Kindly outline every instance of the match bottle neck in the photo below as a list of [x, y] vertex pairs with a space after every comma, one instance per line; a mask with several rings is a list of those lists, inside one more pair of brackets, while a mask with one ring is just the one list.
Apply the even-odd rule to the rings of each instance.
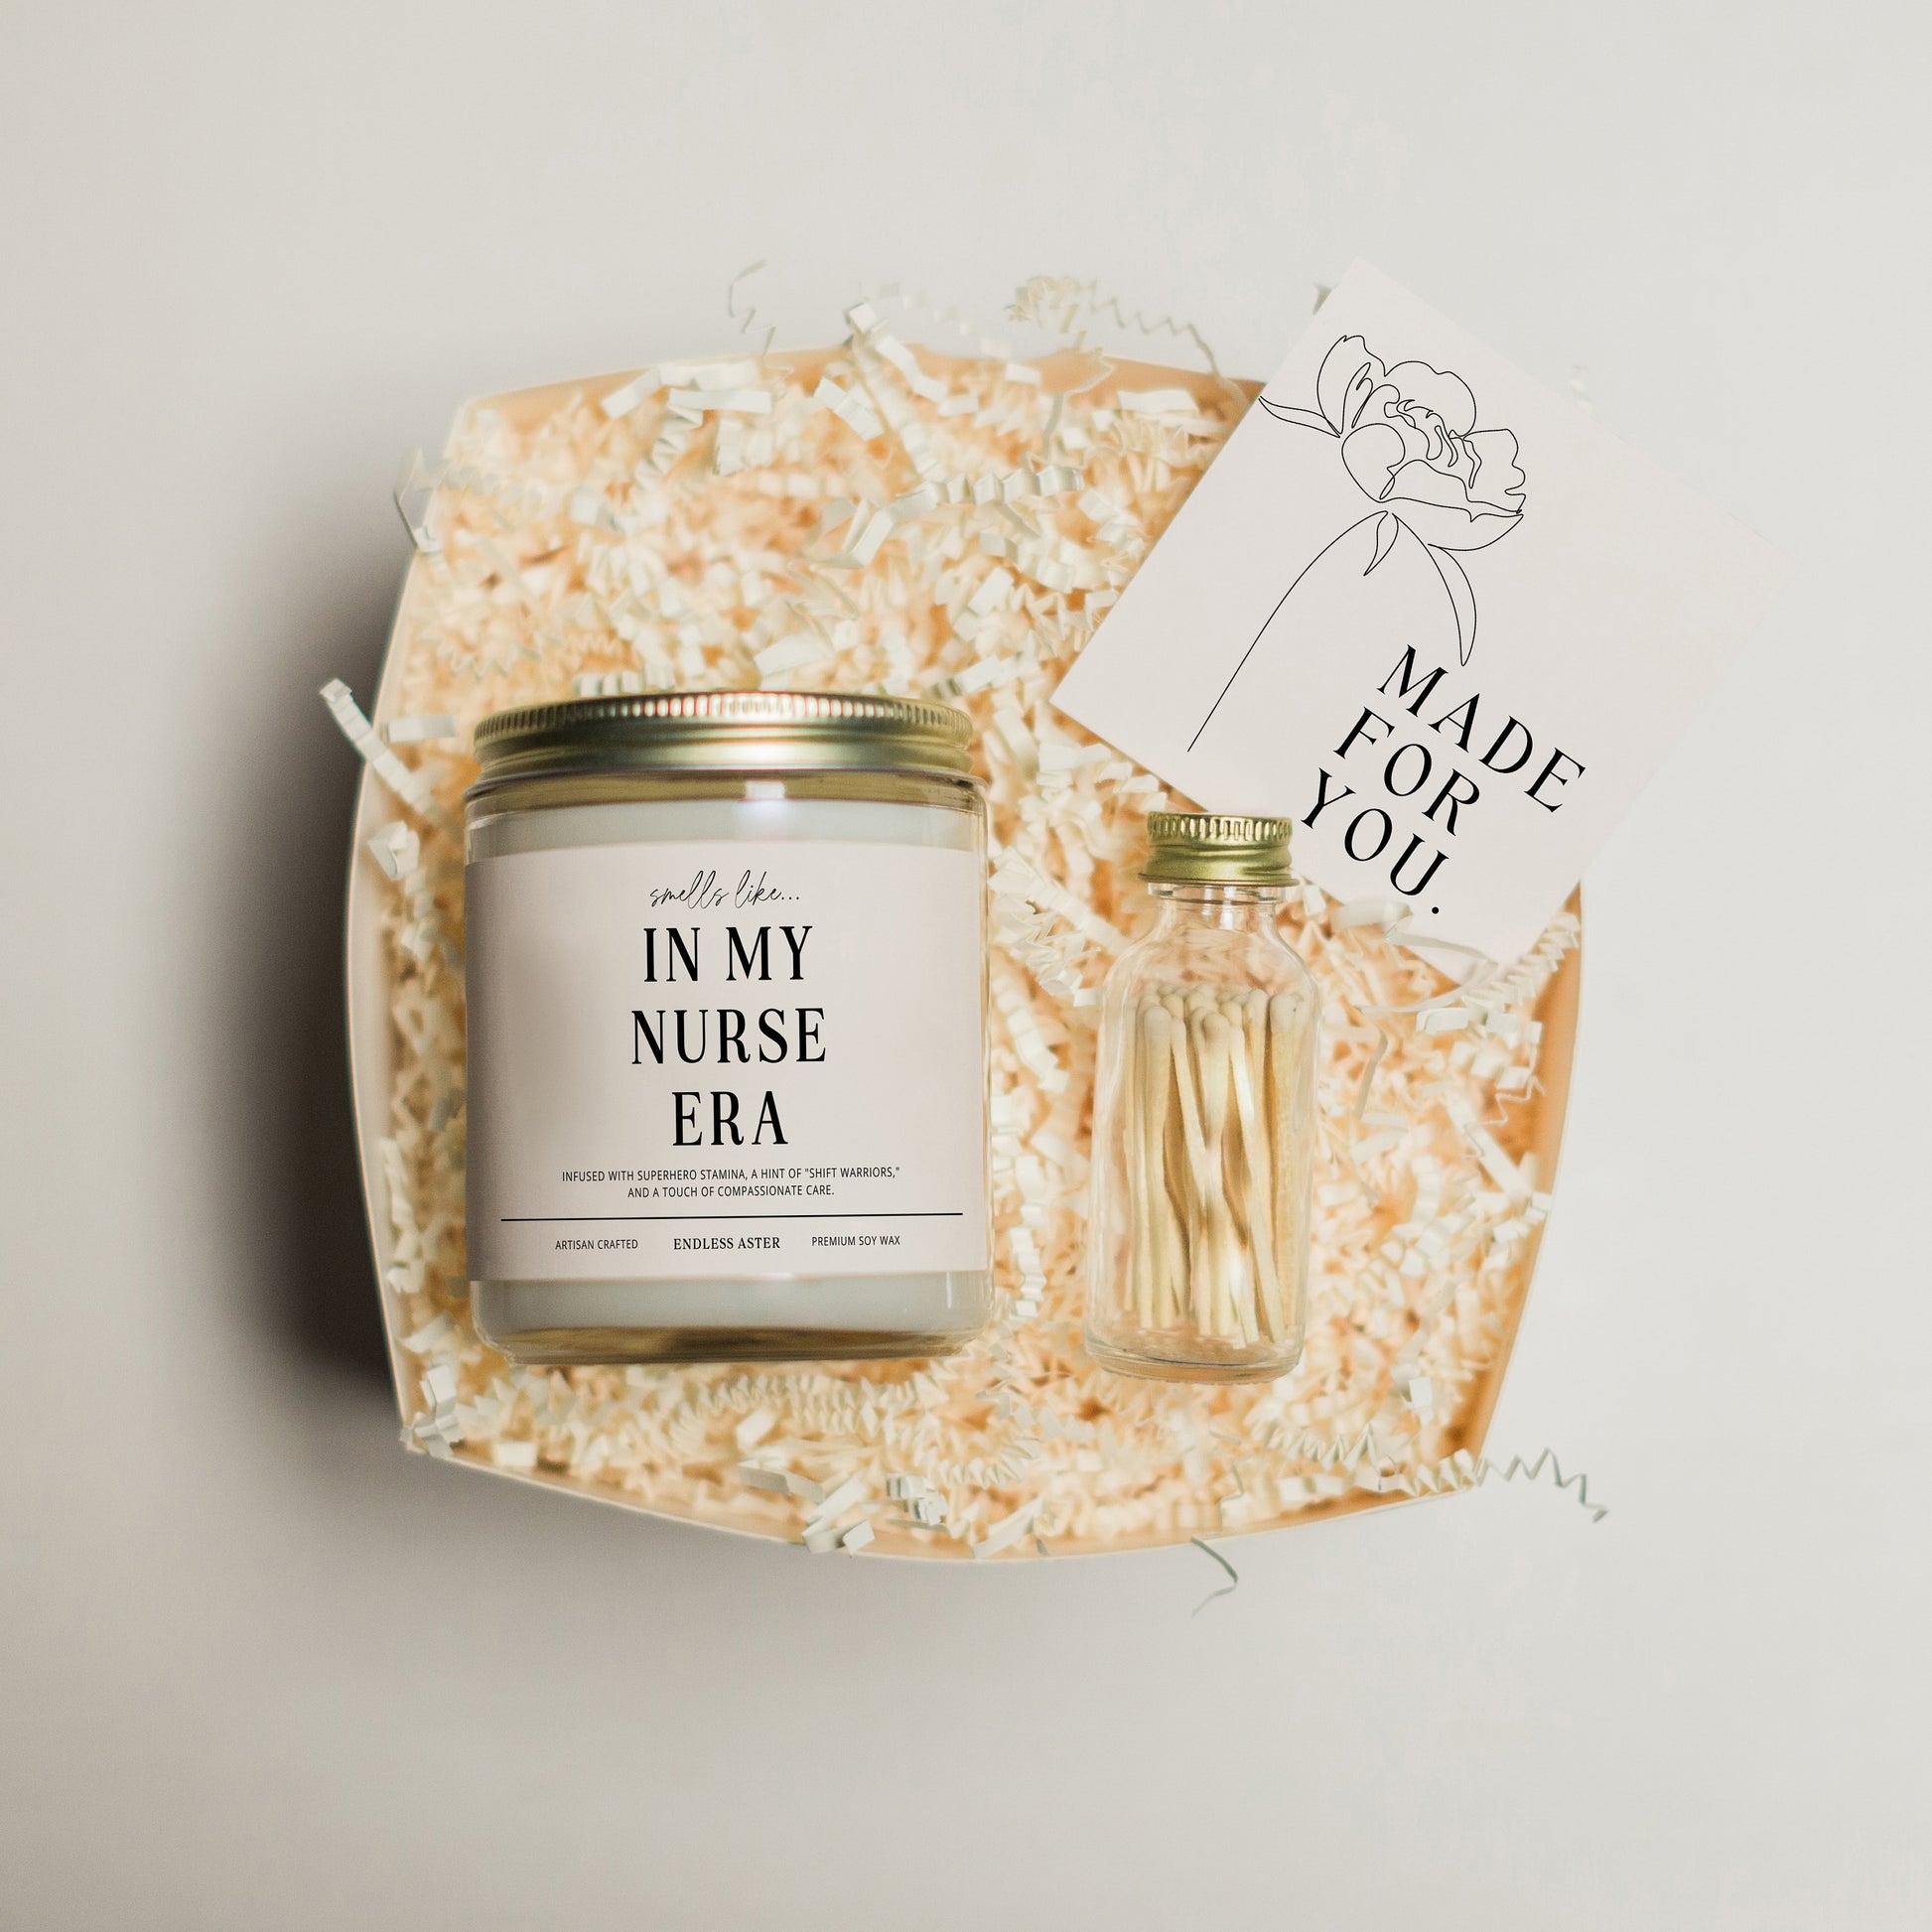
[[1279, 938], [1277, 921], [1287, 889], [1240, 886], [1156, 883], [1149, 888], [1160, 908], [1155, 933], [1157, 937], [1205, 928]]

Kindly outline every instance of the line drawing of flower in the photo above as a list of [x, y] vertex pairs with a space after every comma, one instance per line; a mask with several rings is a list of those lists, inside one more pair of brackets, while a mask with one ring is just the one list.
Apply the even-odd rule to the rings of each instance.
[[1508, 428], [1477, 429], [1474, 393], [1458, 375], [1416, 359], [1386, 366], [1360, 336], [1346, 336], [1333, 343], [1317, 371], [1315, 411], [1257, 398], [1276, 419], [1335, 437], [1342, 463], [1364, 495], [1384, 508], [1370, 570], [1380, 563], [1405, 526], [1429, 549], [1456, 614], [1461, 661], [1468, 662], [1475, 638], [1474, 595], [1457, 554], [1488, 547], [1522, 522], [1526, 480], [1519, 466], [1517, 439]]
[[[1375, 508], [1374, 549], [1363, 576], [1377, 569], [1406, 530], [1421, 545], [1441, 580], [1454, 616], [1460, 661], [1469, 662], [1476, 636], [1476, 599], [1460, 555], [1492, 545], [1521, 524], [1526, 497], [1516, 436], [1506, 428], [1476, 429], [1477, 401], [1463, 378], [1417, 359], [1386, 365], [1361, 336], [1345, 336], [1332, 343], [1316, 372], [1314, 409], [1258, 397], [1259, 406], [1281, 422], [1333, 438], [1346, 473]], [[1269, 624], [1312, 565], [1369, 518], [1364, 517], [1333, 538], [1299, 574], [1271, 613]], [[1191, 751], [1269, 625], [1265, 622], [1188, 745]]]

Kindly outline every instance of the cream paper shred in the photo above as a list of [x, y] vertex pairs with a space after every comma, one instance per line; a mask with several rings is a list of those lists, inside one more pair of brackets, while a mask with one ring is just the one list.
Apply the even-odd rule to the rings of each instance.
[[[1098, 982], [1149, 909], [1136, 878], [1147, 813], [1173, 802], [1159, 781], [1055, 713], [1049, 695], [1245, 410], [1251, 391], [1218, 375], [1116, 365], [1088, 337], [1103, 319], [1189, 338], [1187, 326], [1127, 317], [1088, 284], [1036, 280], [1019, 292], [1015, 320], [1064, 336], [1060, 354], [1027, 363], [950, 313], [975, 354], [949, 358], [905, 344], [885, 317], [917, 306], [886, 288], [848, 312], [849, 337], [833, 352], [731, 354], [464, 409], [439, 469], [412, 464], [401, 500], [417, 549], [398, 618], [386, 730], [376, 731], [340, 684], [325, 695], [345, 732], [404, 810], [363, 855], [385, 881], [395, 1069], [381, 1159], [394, 1251], [383, 1286], [413, 1447], [674, 1514], [798, 1541], [814, 1552], [895, 1551], [988, 1559], [1175, 1542], [1277, 1524], [1365, 1497], [1436, 1495], [1544, 1466], [1493, 1467], [1461, 1445], [1527, 1286], [1526, 1254], [1550, 1205], [1520, 1128], [1537, 1076], [1536, 1003], [1579, 934], [1568, 912], [1505, 974], [1484, 963], [1458, 987], [1402, 944], [1398, 907], [1334, 906], [1306, 887], [1284, 918], [1322, 995], [1324, 1039], [1309, 1335], [1302, 1366], [1274, 1385], [1205, 1387], [1126, 1380], [1093, 1368], [1080, 1346], [1084, 1197]], [[999, 1312], [980, 1341], [953, 1359], [764, 1370], [740, 1366], [555, 1370], [511, 1368], [470, 1326], [465, 1266], [461, 811], [474, 725], [498, 708], [571, 694], [764, 685], [942, 696], [972, 713], [992, 806], [992, 1151]]]

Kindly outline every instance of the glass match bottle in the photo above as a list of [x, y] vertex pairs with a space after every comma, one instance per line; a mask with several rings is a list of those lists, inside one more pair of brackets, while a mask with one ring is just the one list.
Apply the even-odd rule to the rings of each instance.
[[1279, 908], [1292, 883], [1288, 819], [1161, 812], [1149, 817], [1150, 856], [1142, 877], [1159, 903], [1156, 926], [1118, 959], [1104, 986], [1095, 1096], [1086, 1340], [1092, 1358], [1111, 1370], [1174, 1380], [1235, 1381], [1273, 1378], [1298, 1362], [1305, 1327], [1318, 1000], [1308, 970], [1278, 931]]

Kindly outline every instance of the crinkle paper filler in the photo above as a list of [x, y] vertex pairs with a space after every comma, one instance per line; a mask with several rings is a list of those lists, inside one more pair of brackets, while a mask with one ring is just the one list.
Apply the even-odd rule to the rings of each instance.
[[[795, 1541], [811, 1551], [1009, 1559], [1180, 1543], [1469, 1487], [1493, 1472], [1481, 1449], [1549, 1206], [1576, 1008], [1580, 928], [1575, 900], [1523, 960], [1446, 974], [1403, 941], [1397, 905], [1333, 905], [1306, 885], [1285, 916], [1324, 1004], [1309, 1339], [1300, 1367], [1272, 1385], [1194, 1386], [1123, 1379], [1090, 1365], [1081, 1347], [1081, 1246], [1097, 987], [1136, 922], [1146, 813], [1188, 802], [1054, 712], [1050, 694], [1258, 390], [1222, 376], [1188, 326], [1128, 316], [1089, 284], [1042, 278], [1021, 288], [1012, 315], [1059, 337], [1057, 351], [1029, 360], [947, 313], [970, 354], [915, 348], [888, 321], [919, 302], [886, 289], [851, 309], [836, 348], [731, 353], [481, 401], [461, 411], [441, 464], [413, 461], [396, 495], [415, 548], [371, 723], [339, 683], [324, 695], [366, 762], [351, 914], [351, 1029], [372, 1219], [407, 1443], [426, 1451], [688, 1520]], [[470, 1326], [464, 1244], [465, 1078], [461, 811], [475, 724], [507, 705], [680, 686], [868, 690], [944, 698], [973, 714], [993, 814], [992, 1119], [998, 1315], [976, 1344], [954, 1358], [774, 1370], [736, 1366], [548, 1370], [510, 1367]], [[1195, 344], [1204, 372], [1117, 359], [1093, 340], [1102, 322]], [[1552, 1478], [1601, 1515], [1548, 1454], [1492, 1473]]]

